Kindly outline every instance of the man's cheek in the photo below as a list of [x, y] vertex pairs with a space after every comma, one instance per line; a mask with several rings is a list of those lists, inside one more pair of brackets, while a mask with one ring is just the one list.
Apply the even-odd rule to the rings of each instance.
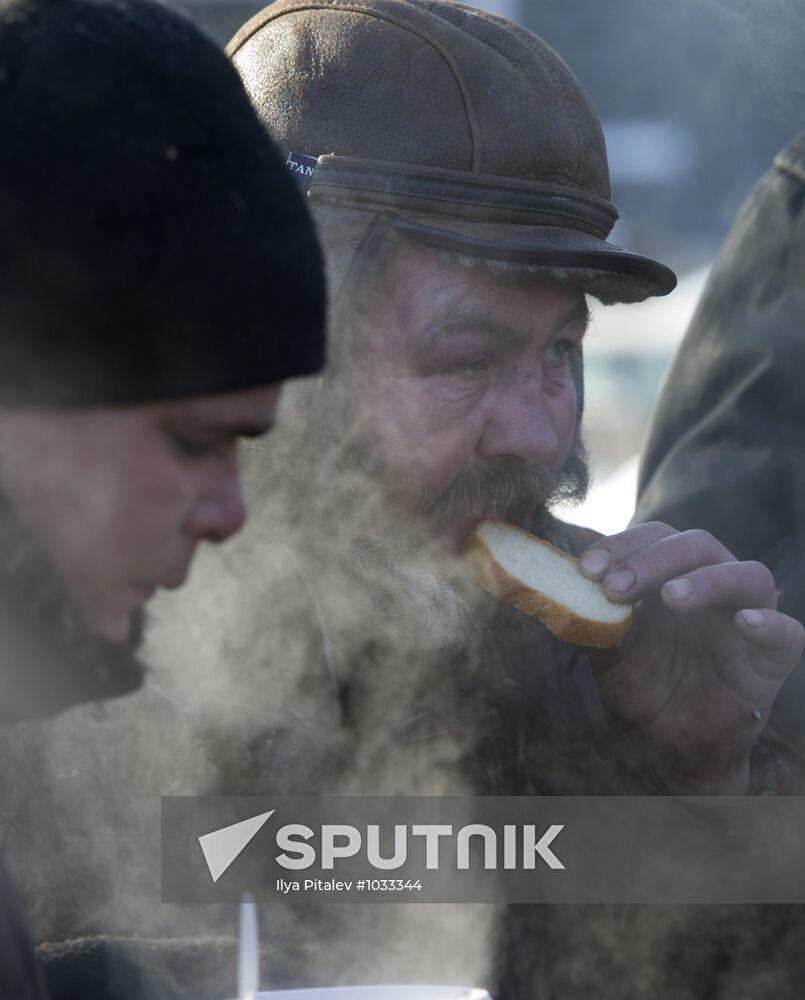
[[480, 378], [473, 375], [434, 376], [420, 381], [416, 392], [410, 394], [409, 401], [411, 408], [421, 422], [426, 433], [435, 434], [457, 429], [476, 420], [476, 415], [481, 412], [488, 392], [488, 379], [484, 376]]
[[560, 397], [553, 401], [552, 410], [552, 419], [557, 432], [560, 445], [556, 463], [554, 463], [554, 471], [558, 471], [563, 466], [569, 455], [573, 445], [581, 417], [578, 406], [577, 394], [575, 384], [570, 380], [566, 390]]
[[359, 410], [355, 426], [357, 438], [368, 443], [373, 450], [379, 453], [377, 457], [385, 462], [398, 460], [409, 461], [421, 450], [424, 436], [428, 435], [428, 427], [421, 411], [410, 397], [390, 390], [385, 396], [376, 396]]
[[425, 507], [429, 507], [436, 502], [465, 474], [474, 454], [471, 438], [453, 435], [436, 435], [420, 453], [420, 459], [417, 469], [417, 486], [420, 503]]

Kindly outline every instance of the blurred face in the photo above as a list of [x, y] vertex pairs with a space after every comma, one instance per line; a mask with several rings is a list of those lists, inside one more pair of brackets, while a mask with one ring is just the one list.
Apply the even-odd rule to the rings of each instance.
[[94, 635], [114, 641], [124, 641], [129, 635], [131, 614], [160, 587], [177, 588], [185, 579], [195, 550], [200, 541], [222, 542], [239, 530], [246, 518], [237, 469], [237, 438], [261, 434], [270, 429], [280, 392], [278, 385], [163, 403], [70, 410], [0, 409], [0, 485], [18, 517], [55, 570], [71, 601]]
[[484, 513], [507, 514], [492, 500], [491, 482], [507, 482], [499, 503], [507, 508], [528, 491], [544, 503], [574, 444], [578, 399], [570, 365], [585, 332], [588, 315], [582, 291], [529, 275], [494, 275], [482, 267], [466, 268], [411, 243], [399, 244], [357, 333], [354, 417], [358, 446], [414, 508], [439, 515], [443, 533], [459, 542]]

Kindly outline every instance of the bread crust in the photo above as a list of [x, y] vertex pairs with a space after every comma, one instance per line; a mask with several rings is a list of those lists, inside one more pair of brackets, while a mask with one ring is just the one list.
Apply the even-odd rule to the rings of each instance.
[[[540, 592], [527, 586], [504, 569], [476, 530], [472, 534], [466, 550], [470, 568], [478, 582], [493, 595], [543, 623], [557, 638], [582, 646], [598, 648], [610, 648], [620, 644], [631, 626], [633, 609], [627, 607], [625, 617], [620, 621], [610, 623], [598, 621], [581, 616], [568, 607]], [[574, 564], [575, 569], [581, 574], [576, 559], [551, 544], [513, 525], [506, 524], [508, 528], [523, 535], [530, 544], [537, 543], [546, 547], [558, 556]]]

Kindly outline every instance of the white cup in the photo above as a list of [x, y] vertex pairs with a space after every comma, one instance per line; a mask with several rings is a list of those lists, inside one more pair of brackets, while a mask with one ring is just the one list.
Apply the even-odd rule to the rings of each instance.
[[467, 987], [424, 985], [366, 985], [268, 991], [261, 991], [254, 995], [254, 1000], [493, 1000], [485, 990]]

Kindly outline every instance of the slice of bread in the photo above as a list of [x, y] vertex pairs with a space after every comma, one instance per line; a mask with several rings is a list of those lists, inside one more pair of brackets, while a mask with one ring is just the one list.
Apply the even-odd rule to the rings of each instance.
[[485, 519], [477, 526], [468, 544], [467, 553], [471, 570], [480, 584], [492, 594], [542, 622], [558, 638], [580, 645], [601, 648], [616, 646], [622, 641], [631, 624], [632, 610], [630, 606], [615, 604], [607, 598], [600, 584], [585, 578], [576, 559], [548, 543], [506, 522]]

